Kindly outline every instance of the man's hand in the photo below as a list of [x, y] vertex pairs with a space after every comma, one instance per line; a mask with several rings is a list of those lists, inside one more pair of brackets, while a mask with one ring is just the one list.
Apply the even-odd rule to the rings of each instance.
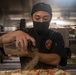
[[2, 37], [1, 35], [2, 43], [4, 44], [9, 43], [15, 41], [16, 41], [16, 47], [20, 50], [27, 50], [28, 42], [29, 39], [35, 47], [36, 42], [35, 44], [35, 39], [28, 34], [20, 30], [17, 31], [11, 32], [3, 35]]
[[25, 33], [22, 31], [16, 31], [16, 35], [17, 33], [16, 38], [16, 46], [18, 49], [25, 50], [23, 49], [27, 50], [28, 42], [29, 39], [35, 47], [36, 42], [35, 44], [35, 39], [26, 33]]

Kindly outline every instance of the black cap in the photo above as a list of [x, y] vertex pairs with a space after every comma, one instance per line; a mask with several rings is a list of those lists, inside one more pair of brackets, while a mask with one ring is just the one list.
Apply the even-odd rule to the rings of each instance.
[[52, 9], [50, 5], [45, 3], [38, 3], [34, 5], [32, 9], [31, 15], [32, 15], [36, 12], [39, 11], [43, 11], [48, 12], [51, 16], [52, 14]]

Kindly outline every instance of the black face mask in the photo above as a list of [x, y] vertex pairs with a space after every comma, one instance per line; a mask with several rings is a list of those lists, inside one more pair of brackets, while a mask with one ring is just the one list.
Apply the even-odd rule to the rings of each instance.
[[49, 22], [33, 22], [33, 26], [36, 32], [40, 35], [41, 35], [45, 34], [48, 30], [49, 24], [51, 22], [47, 21]]

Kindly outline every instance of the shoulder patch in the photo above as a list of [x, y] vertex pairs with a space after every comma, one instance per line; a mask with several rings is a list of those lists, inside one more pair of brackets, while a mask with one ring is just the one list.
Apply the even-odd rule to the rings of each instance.
[[47, 50], [51, 49], [52, 44], [52, 40], [48, 39], [47, 41], [46, 39], [45, 47], [46, 45], [46, 49], [49, 49]]

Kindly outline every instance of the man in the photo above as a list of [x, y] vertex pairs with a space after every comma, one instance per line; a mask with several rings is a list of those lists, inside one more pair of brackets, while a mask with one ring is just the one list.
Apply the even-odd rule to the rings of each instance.
[[[52, 17], [52, 10], [50, 6], [51, 5], [49, 5], [45, 3], [39, 3], [35, 5], [34, 5], [32, 10], [31, 15], [33, 23], [33, 28], [27, 29], [18, 30], [14, 32], [9, 33], [2, 36], [1, 39], [2, 44], [11, 42], [15, 40], [16, 40], [16, 47], [21, 50], [27, 49], [28, 43], [27, 39], [28, 40], [30, 40], [33, 44], [33, 45], [38, 47], [39, 55], [39, 61], [35, 67], [33, 68], [38, 69], [44, 68], [42, 69], [56, 68], [58, 64], [59, 65], [63, 65], [62, 66], [66, 65], [67, 61], [66, 50], [65, 52], [64, 46], [64, 42], [62, 36], [59, 32], [51, 31], [53, 30], [49, 29], [50, 22]], [[21, 64], [21, 68], [24, 69], [25, 64], [32, 58], [35, 58], [33, 57], [35, 56], [33, 52], [32, 54], [24, 56], [25, 57], [20, 57]], [[21, 47], [18, 46], [18, 43], [22, 44], [21, 45]]]

